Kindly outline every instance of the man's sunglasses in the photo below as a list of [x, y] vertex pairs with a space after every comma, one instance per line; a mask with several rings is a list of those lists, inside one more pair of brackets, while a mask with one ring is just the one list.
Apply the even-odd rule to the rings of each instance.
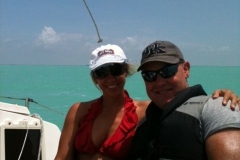
[[108, 63], [110, 64], [106, 64], [99, 67], [92, 71], [93, 75], [98, 79], [102, 79], [106, 78], [109, 74], [109, 73], [113, 76], [118, 76], [122, 75], [125, 71], [125, 64], [123, 63]]
[[144, 80], [148, 82], [152, 82], [156, 81], [157, 77], [158, 74], [165, 79], [169, 78], [173, 76], [177, 73], [178, 69], [178, 67], [179, 63], [171, 65], [169, 65], [156, 71], [142, 71], [141, 73]]

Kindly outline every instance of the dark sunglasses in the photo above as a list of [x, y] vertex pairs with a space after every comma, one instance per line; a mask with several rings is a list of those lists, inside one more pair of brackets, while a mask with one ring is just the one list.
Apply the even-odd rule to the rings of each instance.
[[173, 76], [177, 73], [178, 69], [178, 67], [179, 63], [177, 64], [169, 65], [156, 71], [142, 71], [141, 73], [144, 80], [148, 82], [152, 82], [156, 81], [157, 77], [158, 74], [165, 79], [169, 78]]
[[92, 71], [93, 75], [98, 79], [102, 79], [106, 78], [109, 74], [109, 73], [113, 76], [119, 76], [123, 74], [125, 70], [125, 64], [123, 63], [108, 63], [110, 64], [106, 64], [99, 67]]

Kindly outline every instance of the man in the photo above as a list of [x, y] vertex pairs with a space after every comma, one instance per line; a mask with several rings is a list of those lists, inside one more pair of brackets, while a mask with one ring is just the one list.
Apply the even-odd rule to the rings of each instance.
[[178, 47], [172, 43], [167, 41], [156, 41], [145, 48], [142, 54], [141, 64], [138, 69], [141, 73], [145, 83], [148, 96], [152, 101], [149, 105], [146, 112], [146, 120], [138, 128], [134, 140], [130, 159], [143, 160], [148, 159], [152, 160], [156, 159], [160, 160], [185, 159], [202, 160], [206, 159], [221, 160], [240, 160], [240, 112], [238, 106], [234, 112], [230, 108], [229, 102], [226, 106], [222, 106], [222, 98], [213, 99], [207, 96], [201, 85], [189, 87], [187, 80], [190, 74], [190, 63], [186, 61]]

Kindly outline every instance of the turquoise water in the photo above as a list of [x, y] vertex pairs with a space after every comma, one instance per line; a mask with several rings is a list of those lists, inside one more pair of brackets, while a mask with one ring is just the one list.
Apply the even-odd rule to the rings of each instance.
[[[38, 66], [16, 65], [0, 65], [0, 96], [20, 98], [30, 98], [42, 106], [37, 105], [34, 103], [30, 103], [30, 109], [31, 113], [38, 113], [43, 119], [55, 123], [61, 130], [64, 120], [64, 116], [60, 114], [44, 108], [47, 107], [60, 112], [66, 114], [70, 106], [74, 103], [80, 101], [87, 101], [99, 97], [101, 93], [93, 84], [89, 74], [89, 70], [88, 66]], [[201, 84], [209, 95], [216, 89], [219, 88], [223, 89], [227, 88], [232, 90], [240, 96], [240, 67], [214, 67], [192, 66], [190, 77], [188, 81], [190, 85]], [[126, 88], [133, 99], [148, 99], [147, 95], [146, 95], [143, 81], [139, 72], [127, 79]], [[0, 101], [16, 103], [21, 105], [25, 105], [25, 101], [20, 100], [0, 98]]]

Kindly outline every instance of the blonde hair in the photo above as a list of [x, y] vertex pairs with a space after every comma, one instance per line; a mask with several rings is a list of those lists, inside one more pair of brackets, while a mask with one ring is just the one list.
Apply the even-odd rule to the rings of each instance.
[[130, 63], [125, 63], [126, 65], [126, 70], [127, 76], [130, 76], [137, 72], [138, 65]]

